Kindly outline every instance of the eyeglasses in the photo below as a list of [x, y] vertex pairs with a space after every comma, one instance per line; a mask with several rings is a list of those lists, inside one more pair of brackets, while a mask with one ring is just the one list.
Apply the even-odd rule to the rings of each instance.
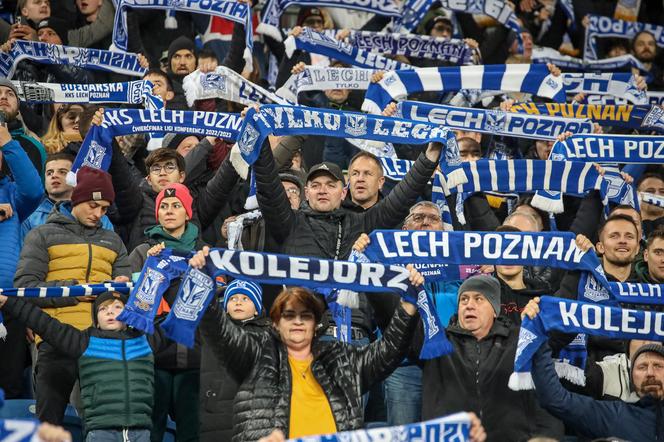
[[305, 311], [298, 313], [291, 311], [285, 311], [281, 314], [281, 318], [287, 321], [293, 321], [299, 318], [303, 322], [310, 321], [314, 321], [315, 317], [313, 313], [309, 311]]
[[419, 213], [417, 214], [412, 214], [410, 217], [411, 221], [418, 224], [422, 224], [425, 220], [427, 220], [432, 224], [437, 223], [441, 221], [441, 217], [439, 215], [429, 214], [423, 214]]
[[161, 173], [162, 169], [167, 173], [171, 173], [177, 170], [178, 166], [174, 164], [170, 163], [166, 163], [168, 164], [162, 165], [164, 166], [156, 164], [151, 166], [150, 169], [150, 173], [154, 174], [158, 174]]

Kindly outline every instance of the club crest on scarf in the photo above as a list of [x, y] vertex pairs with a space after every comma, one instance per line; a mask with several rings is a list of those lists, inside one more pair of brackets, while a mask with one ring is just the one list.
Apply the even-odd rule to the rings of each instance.
[[260, 135], [258, 131], [251, 124], [247, 124], [244, 129], [238, 142], [238, 146], [242, 154], [248, 155], [252, 153], [255, 145]]
[[209, 291], [213, 289], [213, 281], [205, 274], [197, 270], [193, 269], [188, 273], [186, 278], [182, 282], [181, 288], [182, 292], [182, 296], [177, 298], [176, 302], [172, 309], [173, 313], [177, 318], [190, 321], [195, 321], [205, 305], [206, 298]]
[[357, 137], [365, 135], [367, 132], [367, 115], [359, 115], [351, 114], [347, 116], [347, 120], [345, 130], [349, 135]]
[[601, 302], [610, 299], [610, 295], [606, 289], [598, 283], [596, 279], [592, 275], [588, 275], [583, 291], [583, 297], [594, 302]]
[[226, 81], [225, 77], [219, 74], [215, 73], [208, 73], [200, 77], [201, 86], [205, 88], [211, 88], [218, 89], [225, 92], [226, 90]]
[[527, 329], [522, 327], [520, 330], [519, 335], [517, 347], [515, 355], [515, 359], [519, 359], [525, 348], [537, 339], [538, 337], [536, 334]]
[[78, 52], [73, 55], [73, 59], [76, 65], [80, 65], [91, 64], [89, 63], [95, 64], [99, 62], [99, 56], [91, 57], [90, 53], [87, 49], [83, 48], [78, 48]]
[[144, 311], [150, 311], [155, 302], [155, 301], [159, 287], [165, 279], [164, 275], [151, 268], [147, 268], [146, 271], [145, 276], [141, 284], [138, 288], [134, 305], [138, 308]]
[[426, 292], [423, 290], [419, 290], [417, 297], [417, 303], [420, 308], [420, 311], [424, 313], [426, 323], [428, 324], [427, 330], [427, 334], [430, 339], [440, 331], [435, 320], [430, 308], [428, 301]]
[[664, 130], [664, 109], [657, 106], [653, 106], [649, 112], [646, 115], [643, 120], [642, 127], [652, 127]]
[[506, 119], [505, 113], [503, 111], [493, 110], [488, 110], [486, 113], [487, 118], [486, 121], [487, 129], [492, 132], [500, 132], [504, 130]]
[[86, 165], [94, 168], [101, 169], [102, 167], [102, 162], [106, 153], [106, 148], [97, 142], [93, 140], [90, 145], [90, 149], [85, 157], [83, 165]]

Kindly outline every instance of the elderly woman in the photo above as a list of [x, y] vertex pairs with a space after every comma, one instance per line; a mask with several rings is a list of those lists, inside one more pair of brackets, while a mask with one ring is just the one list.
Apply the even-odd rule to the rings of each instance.
[[[260, 333], [247, 333], [231, 321], [226, 313], [212, 308], [206, 313], [201, 328], [204, 338], [211, 343], [213, 350], [240, 384], [234, 404], [233, 442], [255, 441], [270, 434], [276, 428], [291, 438], [358, 429], [363, 426], [362, 395], [376, 382], [386, 377], [398, 366], [405, 356], [417, 323], [416, 306], [403, 301], [381, 339], [367, 346], [359, 347], [339, 342], [321, 342], [317, 339], [321, 332], [320, 325], [325, 306], [310, 290], [293, 286], [282, 291], [276, 299], [270, 312], [273, 329]], [[204, 248], [189, 263], [199, 269], [204, 265], [208, 249]], [[423, 277], [410, 265], [410, 283], [417, 285], [423, 284]]]

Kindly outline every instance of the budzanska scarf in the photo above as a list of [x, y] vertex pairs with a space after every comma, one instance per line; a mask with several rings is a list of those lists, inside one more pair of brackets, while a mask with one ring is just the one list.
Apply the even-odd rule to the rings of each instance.
[[357, 430], [317, 436], [308, 436], [287, 440], [291, 442], [350, 442], [373, 441], [426, 442], [469, 442], [470, 425], [470, 419], [467, 413], [463, 412], [422, 422], [399, 426]]
[[218, 66], [214, 72], [206, 73], [202, 73], [197, 70], [186, 76], [183, 81], [183, 87], [187, 101], [188, 106], [193, 107], [195, 101], [204, 99], [219, 98], [233, 102], [248, 105], [257, 104], [289, 104], [288, 100], [284, 99], [273, 93], [251, 82], [227, 67], [223, 66]]
[[372, 83], [367, 90], [362, 108], [363, 111], [379, 114], [392, 101], [405, 99], [408, 95], [418, 92], [428, 91], [447, 92], [455, 92], [463, 89], [524, 92], [561, 102], [565, 101], [565, 91], [562, 78], [553, 76], [545, 65], [515, 64], [506, 65], [489, 65], [431, 68], [423, 68], [412, 70], [387, 72], [379, 83]]
[[377, 293], [394, 292], [417, 306], [424, 324], [425, 338], [420, 357], [426, 360], [452, 352], [452, 346], [446, 338], [435, 311], [429, 304], [427, 295], [423, 288], [410, 286], [408, 279], [409, 272], [402, 266], [319, 259], [311, 257], [300, 257], [252, 252], [233, 251], [222, 249], [212, 249], [206, 262], [206, 266], [202, 271], [190, 267], [185, 274], [174, 304], [168, 317], [162, 324], [162, 328], [171, 339], [189, 346], [193, 346], [195, 330], [207, 306], [212, 299], [214, 284], [212, 279], [218, 275], [229, 275], [236, 278], [249, 279], [262, 284], [295, 285], [313, 288], [347, 289], [358, 292]]
[[316, 90], [346, 89], [357, 90], [366, 90], [369, 86], [373, 69], [306, 66], [303, 72], [291, 76], [275, 94], [293, 103], [297, 103], [297, 97], [300, 92]]
[[296, 49], [302, 50], [306, 52], [320, 54], [353, 66], [357, 66], [365, 68], [385, 70], [400, 70], [415, 69], [411, 66], [382, 56], [378, 54], [359, 49], [336, 39], [315, 31], [309, 28], [303, 28], [301, 33], [296, 37], [290, 36], [285, 40], [284, 44], [287, 57], [291, 57]]
[[238, 136], [238, 131], [242, 122], [239, 114], [195, 111], [166, 110], [108, 109], [104, 113], [102, 124], [98, 126], [91, 126], [76, 157], [71, 170], [67, 176], [67, 182], [75, 186], [75, 177], [78, 169], [84, 165], [106, 171], [110, 165], [112, 156], [112, 139], [117, 136], [139, 133], [159, 132], [164, 133], [181, 133], [195, 135], [212, 136], [224, 139], [235, 140]]
[[121, 50], [126, 51], [128, 47], [127, 9], [132, 8], [180, 11], [219, 17], [235, 22], [245, 27], [245, 49], [243, 55], [245, 62], [245, 69], [253, 70], [252, 62], [253, 42], [252, 21], [250, 3], [243, 3], [231, 0], [214, 0], [203, 2], [196, 0], [119, 0], [116, 10], [113, 33], [113, 44]]
[[87, 69], [111, 72], [131, 76], [142, 76], [147, 71], [141, 67], [136, 54], [115, 52], [106, 50], [56, 45], [34, 41], [18, 40], [13, 43], [11, 50], [7, 53], [0, 51], [0, 77], [11, 78], [18, 62], [25, 59], [41, 64], [68, 65]]
[[636, 339], [661, 341], [664, 337], [664, 313], [658, 312], [623, 309], [617, 307], [544, 296], [539, 303], [540, 312], [533, 321], [526, 316], [522, 321], [516, 353], [514, 371], [509, 380], [509, 387], [514, 390], [534, 389], [531, 372], [532, 358], [540, 346], [546, 342], [548, 333], [552, 331], [560, 331], [566, 333], [580, 333], [622, 340]]
[[545, 140], [556, 140], [558, 135], [568, 131], [575, 133], [585, 133], [589, 134], [593, 132], [593, 123], [587, 119], [552, 116], [546, 116], [539, 114], [529, 115], [487, 109], [460, 107], [413, 101], [402, 101], [397, 104], [397, 116], [418, 121], [426, 121], [456, 129], [499, 135]]
[[589, 119], [603, 126], [615, 127], [664, 132], [664, 109], [658, 106], [638, 105], [610, 105], [563, 103], [538, 103], [528, 102], [513, 105], [509, 111], [532, 115], [545, 115], [558, 116], [566, 118]]
[[152, 93], [153, 84], [145, 79], [122, 83], [90, 84], [45, 83], [17, 81], [12, 81], [19, 93], [19, 98], [23, 101], [34, 103], [110, 103], [133, 104], [142, 104], [149, 100], [156, 99]]
[[596, 47], [597, 43], [596, 38], [616, 37], [631, 40], [641, 31], [648, 31], [654, 36], [657, 46], [664, 47], [664, 27], [648, 23], [634, 22], [616, 19], [610, 17], [593, 15], [588, 15], [588, 24], [585, 29], [585, 41], [584, 58], [588, 60], [597, 60], [598, 56]]

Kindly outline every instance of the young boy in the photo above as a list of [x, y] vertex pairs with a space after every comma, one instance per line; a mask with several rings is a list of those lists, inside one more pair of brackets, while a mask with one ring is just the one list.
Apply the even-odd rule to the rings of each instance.
[[[233, 407], [234, 399], [239, 388], [239, 384], [233, 375], [224, 364], [223, 360], [218, 359], [210, 347], [215, 344], [215, 336], [205, 333], [205, 328], [201, 327], [203, 341], [201, 365], [200, 392], [201, 427], [200, 432], [200, 442], [213, 442], [230, 440], [232, 435]], [[228, 284], [219, 303], [235, 322], [248, 330], [261, 331], [270, 326], [270, 320], [263, 315], [262, 296], [262, 291], [259, 285], [250, 281], [236, 279]]]
[[127, 297], [116, 292], [106, 292], [97, 297], [92, 307], [93, 326], [81, 331], [72, 326], [62, 323], [43, 312], [40, 308], [19, 298], [0, 295], [0, 306], [3, 310], [24, 323], [53, 347], [70, 357], [78, 359], [81, 396], [84, 414], [84, 426], [87, 433], [86, 442], [109, 441], [149, 442], [154, 392], [154, 362], [153, 351], [162, 340], [159, 327], [149, 341], [145, 334], [115, 319], [124, 308]]

